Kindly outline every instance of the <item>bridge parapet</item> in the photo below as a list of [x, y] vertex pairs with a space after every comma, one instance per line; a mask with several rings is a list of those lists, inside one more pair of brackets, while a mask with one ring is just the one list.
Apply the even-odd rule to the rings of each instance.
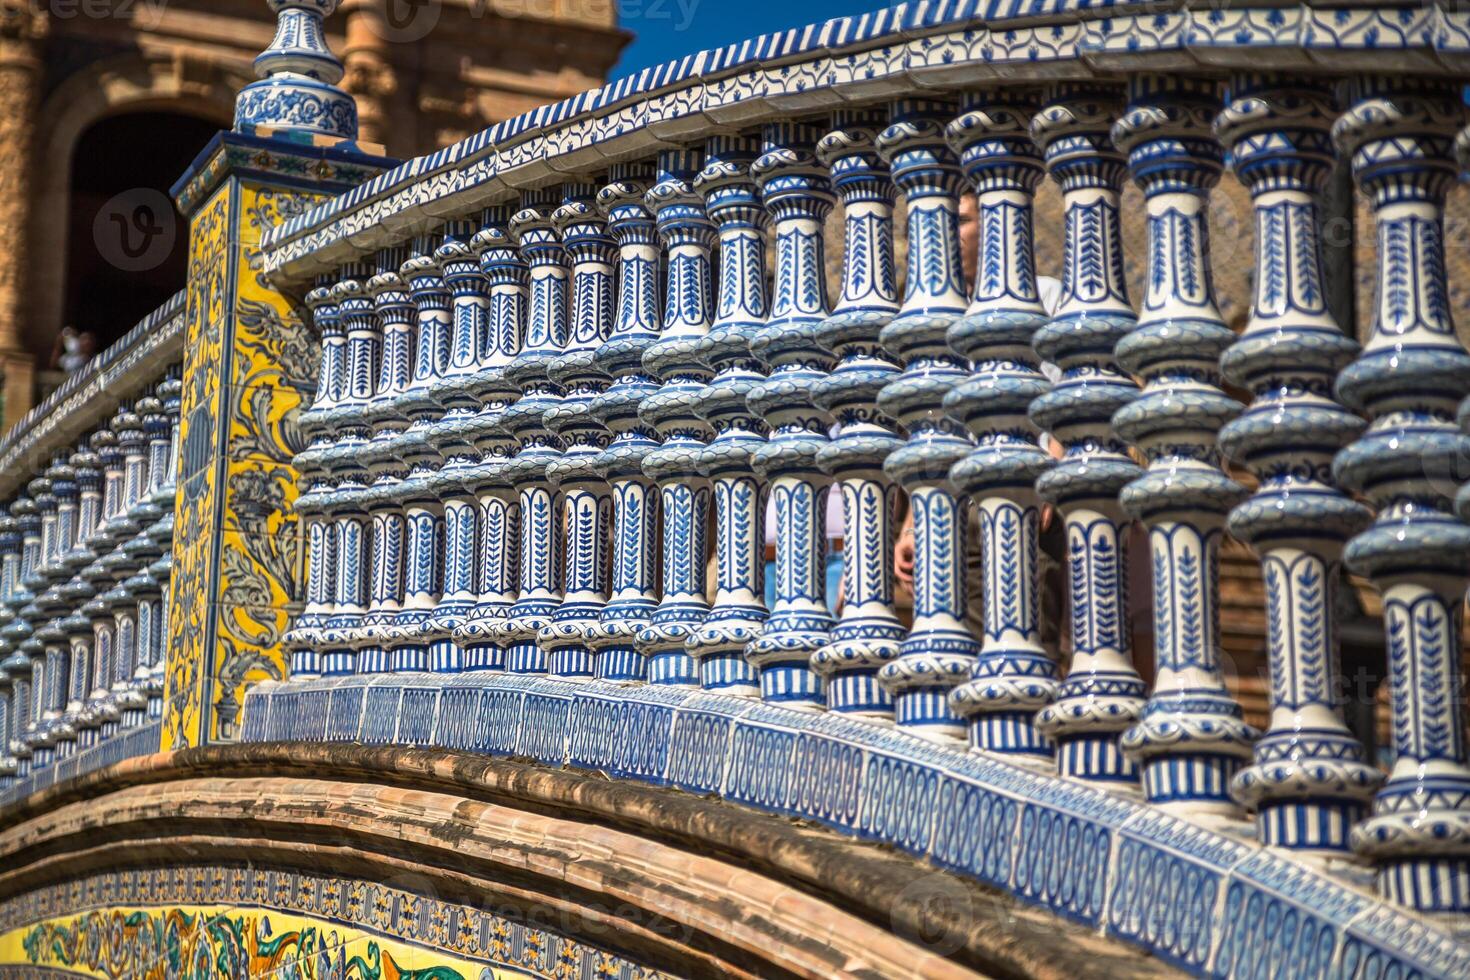
[[[1470, 357], [1455, 331], [1443, 232], [1445, 200], [1461, 169], [1470, 14], [1448, 6], [1000, 5], [919, 2], [702, 52], [523, 116], [371, 178], [382, 160], [348, 152], [360, 184], [327, 200], [318, 184], [233, 259], [284, 318], [287, 294], [302, 294], [319, 340], [316, 388], [290, 462], [289, 521], [304, 553], [303, 605], [267, 658], [282, 679], [245, 692], [245, 741], [350, 742], [491, 753], [701, 793], [883, 842], [1152, 951], [1192, 973], [1246, 976], [1275, 957], [1301, 959], [1303, 972], [1469, 973], [1470, 811], [1459, 623], [1470, 569], [1470, 435]], [[1385, 775], [1342, 720], [1334, 593], [1344, 563], [1382, 593], [1394, 738]], [[1220, 636], [1219, 553], [1227, 534], [1253, 548], [1261, 563], [1272, 690], [1267, 731], [1250, 726], [1226, 683]], [[1377, 297], [1362, 345], [1334, 317], [1321, 254], [1322, 191], [1337, 160], [1346, 161], [1375, 224]], [[1248, 191], [1255, 224], [1254, 298], [1244, 327], [1227, 325], [1212, 280], [1210, 194], [1228, 166]], [[1035, 254], [1035, 193], [1050, 178], [1060, 190], [1064, 248], [1055, 296], [1045, 295]], [[13, 509], [15, 568], [45, 550], [45, 515], [59, 512], [53, 476]], [[1043, 621], [1040, 533], [1051, 509], [1064, 531], [1065, 617]], [[1143, 194], [1144, 292], [1128, 296], [1121, 206], [1127, 180]], [[1154, 659], [1134, 658], [1126, 583], [1131, 561], [1148, 569]], [[897, 617], [894, 548], [900, 500], [913, 521], [913, 617]], [[235, 736], [209, 692], [187, 708], [190, 744]], [[828, 296], [826, 217], [840, 214], [840, 297]], [[16, 620], [62, 634], [69, 619], [28, 597]], [[95, 445], [106, 462], [137, 441], [126, 419]], [[842, 539], [842, 596], [826, 594], [827, 545]], [[774, 590], [764, 585], [767, 507], [774, 523]], [[841, 533], [828, 533], [828, 496], [842, 498]], [[1147, 555], [1126, 554], [1133, 527], [1144, 528]]]

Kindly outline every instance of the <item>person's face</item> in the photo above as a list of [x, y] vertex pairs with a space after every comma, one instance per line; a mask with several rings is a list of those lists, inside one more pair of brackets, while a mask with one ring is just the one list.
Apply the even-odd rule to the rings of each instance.
[[959, 230], [963, 269], [966, 283], [974, 283], [978, 251], [978, 217], [976, 199], [974, 193], [966, 192], [960, 195], [959, 208], [960, 225]]

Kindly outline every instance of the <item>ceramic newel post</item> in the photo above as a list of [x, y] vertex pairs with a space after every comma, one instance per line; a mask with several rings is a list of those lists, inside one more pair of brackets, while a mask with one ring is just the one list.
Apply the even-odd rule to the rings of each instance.
[[660, 247], [654, 214], [645, 198], [654, 181], [654, 168], [646, 162], [614, 165], [608, 184], [599, 191], [598, 201], [617, 246], [617, 311], [612, 333], [595, 352], [596, 363], [613, 381], [591, 401], [591, 411], [611, 432], [611, 439], [595, 461], [599, 471], [610, 485], [612, 505], [612, 591], [589, 641], [597, 652], [596, 677], [613, 682], [629, 683], [647, 680], [647, 658], [637, 649], [636, 636], [646, 627], [659, 601], [655, 582], [656, 566], [658, 498], [655, 482], [643, 473], [643, 460], [659, 446], [656, 430], [638, 414], [644, 399], [659, 389], [657, 379], [643, 367], [643, 355], [658, 341], [662, 320], [658, 287]]
[[769, 487], [775, 510], [776, 598], [762, 635], [747, 646], [747, 659], [760, 669], [762, 699], [806, 710], [826, 707], [822, 678], [811, 668], [811, 656], [828, 642], [833, 621], [825, 601], [826, 511], [829, 477], [818, 465], [817, 455], [826, 444], [831, 417], [812, 402], [814, 386], [831, 368], [833, 359], [817, 340], [817, 330], [828, 315], [823, 222], [835, 203], [827, 173], [815, 155], [815, 141], [822, 133], [807, 125], [777, 121], [762, 128], [762, 155], [751, 165], [776, 237], [776, 265], [770, 317], [752, 339], [752, 351], [771, 367], [769, 376], [746, 399], [771, 430], [766, 444], [753, 452], [752, 463]]
[[897, 659], [881, 669], [880, 679], [894, 696], [896, 722], [917, 734], [938, 739], [965, 738], [965, 724], [949, 707], [949, 692], [967, 680], [980, 647], [964, 625], [966, 513], [948, 480], [950, 468], [974, 448], [965, 430], [944, 408], [945, 396], [968, 377], [967, 365], [946, 342], [946, 332], [967, 309], [959, 235], [958, 202], [965, 180], [943, 130], [955, 111], [948, 103], [906, 99], [893, 104], [889, 125], [878, 137], [878, 147], [907, 203], [908, 256], [905, 295], [898, 316], [879, 333], [883, 347], [901, 359], [904, 371], [881, 390], [876, 407], [905, 426], [909, 439], [886, 458], [883, 470], [909, 493], [914, 537], [914, 620]]
[[1255, 734], [1225, 686], [1220, 659], [1217, 555], [1226, 514], [1246, 493], [1221, 470], [1215, 439], [1220, 426], [1237, 414], [1241, 406], [1217, 387], [1219, 354], [1235, 339], [1214, 304], [1205, 213], [1207, 195], [1221, 173], [1223, 150], [1210, 131], [1219, 106], [1216, 84], [1210, 81], [1150, 74], [1129, 79], [1130, 105], [1113, 130], [1114, 142], [1129, 154], [1129, 167], [1145, 195], [1149, 253], [1146, 291], [1138, 328], [1121, 339], [1115, 350], [1120, 365], [1145, 381], [1141, 397], [1115, 412], [1113, 427], [1148, 456], [1148, 470], [1121, 491], [1123, 507], [1149, 527], [1154, 595], [1156, 682], [1140, 722], [1123, 735], [1123, 747], [1141, 764], [1144, 793], [1151, 803], [1176, 809], [1234, 812], [1228, 784], [1249, 756]]
[[1319, 247], [1317, 198], [1333, 166], [1329, 89], [1304, 80], [1252, 75], [1232, 79], [1229, 100], [1215, 126], [1232, 154], [1233, 168], [1251, 192], [1256, 217], [1255, 294], [1249, 325], [1221, 359], [1225, 377], [1256, 395], [1247, 411], [1221, 429], [1220, 444], [1228, 456], [1250, 466], [1262, 482], [1256, 493], [1229, 514], [1230, 533], [1253, 547], [1261, 557], [1271, 681], [1271, 725], [1255, 747], [1253, 764], [1236, 776], [1235, 797], [1257, 812], [1257, 834], [1264, 844], [1302, 849], [1345, 852], [1349, 835], [1381, 778], [1341, 719], [1335, 600], [1343, 542], [1367, 524], [1370, 512], [1335, 488], [1330, 473], [1332, 454], [1361, 434], [1364, 422], [1332, 399], [1332, 382], [1359, 350], [1328, 311]]
[[1349, 568], [1370, 578], [1383, 595], [1395, 761], [1368, 820], [1352, 831], [1351, 847], [1376, 865], [1380, 891], [1388, 898], [1427, 913], [1464, 917], [1470, 910], [1470, 770], [1467, 766], [1460, 627], [1470, 562], [1470, 529], [1450, 512], [1451, 494], [1470, 451], [1470, 440], [1454, 425], [1456, 407], [1470, 391], [1470, 356], [1455, 334], [1445, 268], [1442, 209], [1456, 175], [1451, 145], [1465, 115], [1457, 86], [1435, 82], [1367, 77], [1354, 84], [1350, 109], [1335, 123], [1334, 134], [1373, 210], [1377, 234], [1377, 294], [1370, 337], [1359, 357], [1338, 376], [1336, 392], [1346, 405], [1367, 415], [1371, 421], [1363, 437], [1336, 455], [1333, 472], [1344, 487], [1364, 495], [1378, 510], [1374, 525], [1350, 541], [1344, 555]]
[[1050, 89], [1041, 112], [1032, 120], [1032, 132], [1063, 195], [1064, 248], [1060, 295], [1052, 320], [1032, 337], [1038, 355], [1062, 369], [1061, 378], [1029, 407], [1032, 420], [1063, 444], [1062, 458], [1036, 481], [1038, 494], [1061, 511], [1065, 521], [1072, 661], [1053, 703], [1039, 711], [1035, 726], [1056, 743], [1058, 770], [1062, 775], [1107, 784], [1137, 782], [1138, 768], [1119, 748], [1119, 734], [1139, 719], [1147, 691], [1131, 660], [1125, 553], [1128, 520], [1117, 499], [1122, 487], [1142, 474], [1111, 425], [1113, 413], [1139, 396], [1138, 385], [1116, 365], [1112, 349], [1136, 324], [1125, 281], [1119, 197], [1126, 170], [1124, 157], [1111, 142], [1110, 127], [1122, 108], [1116, 92], [1108, 88], [1062, 84]]
[[834, 188], [843, 203], [844, 247], [841, 297], [832, 315], [817, 328], [817, 341], [840, 358], [832, 374], [813, 385], [812, 399], [835, 418], [838, 428], [831, 443], [818, 451], [818, 464], [833, 477], [843, 505], [843, 610], [828, 644], [813, 655], [812, 667], [826, 679], [827, 705], [833, 711], [883, 718], [892, 717], [892, 695], [878, 680], [879, 669], [897, 657], [904, 630], [894, 610], [894, 521], [899, 491], [881, 467], [888, 454], [903, 444], [891, 419], [877, 410], [876, 396], [900, 371], [877, 341], [880, 333], [899, 309], [893, 241], [894, 190], [885, 161], [877, 154], [876, 139], [886, 120], [881, 110], [835, 112], [832, 129], [819, 141], [817, 153], [830, 170]]
[[692, 183], [704, 163], [701, 150], [664, 150], [658, 155], [658, 179], [645, 198], [655, 215], [668, 260], [663, 327], [659, 341], [645, 351], [642, 366], [664, 384], [644, 399], [638, 411], [642, 420], [655, 426], [663, 444], [643, 458], [643, 473], [658, 482], [663, 523], [663, 586], [660, 604], [636, 641], [649, 660], [650, 683], [698, 687], [696, 664], [685, 648], [709, 611], [706, 600], [709, 487], [696, 462], [711, 430], [695, 410], [700, 391], [712, 375], [698, 354], [713, 319], [711, 251], [716, 232]]
[[950, 694], [952, 710], [969, 721], [971, 747], [1004, 754], [1050, 758], [1053, 746], [1033, 725], [1033, 717], [1055, 694], [1057, 667], [1040, 642], [1038, 552], [1040, 505], [1034, 482], [1052, 462], [1026, 412], [1030, 404], [1049, 389], [1031, 345], [1033, 334], [1048, 321], [1036, 280], [1032, 230], [1032, 197], [1043, 175], [1041, 154], [1029, 132], [1032, 107], [1020, 94], [1003, 97], [968, 96], [964, 113], [948, 125], [948, 137], [976, 188], [979, 241], [973, 301], [965, 316], [946, 332], [949, 345], [973, 362], [973, 376], [945, 397], [945, 408], [972, 431], [978, 448], [950, 469], [950, 481], [975, 503], [980, 527], [984, 580], [985, 628], [981, 652], [970, 680]]

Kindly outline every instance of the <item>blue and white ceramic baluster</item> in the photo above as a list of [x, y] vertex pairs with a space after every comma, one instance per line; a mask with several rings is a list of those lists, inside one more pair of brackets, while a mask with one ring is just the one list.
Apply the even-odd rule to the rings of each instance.
[[507, 465], [516, 453], [517, 443], [503, 424], [505, 411], [517, 398], [518, 390], [507, 378], [507, 369], [521, 349], [526, 320], [527, 270], [507, 230], [511, 210], [508, 205], [494, 205], [482, 212], [482, 227], [472, 241], [489, 288], [490, 301], [488, 331], [475, 386], [483, 405], [475, 423], [475, 442], [482, 455], [475, 482], [478, 504], [477, 526], [480, 540], [476, 577], [476, 607], [456, 631], [456, 639], [464, 650], [466, 670], [505, 670], [506, 648], [496, 637], [516, 599], [519, 538], [518, 489], [507, 475]]
[[547, 626], [541, 630], [537, 639], [547, 657], [549, 675], [562, 677], [592, 677], [594, 670], [592, 638], [608, 596], [611, 499], [598, 460], [611, 435], [592, 410], [593, 401], [610, 380], [596, 362], [596, 352], [611, 333], [613, 318], [614, 259], [617, 248], [595, 199], [597, 188], [589, 184], [568, 184], [554, 218], [571, 267], [570, 337], [564, 353], [548, 367], [548, 375], [565, 391], [562, 400], [547, 412], [544, 420], [564, 444], [563, 455], [547, 467], [547, 475], [564, 502], [562, 522], [566, 533], [563, 601]]
[[843, 292], [833, 313], [817, 330], [816, 340], [839, 358], [835, 371], [812, 386], [813, 401], [836, 418], [838, 428], [832, 442], [818, 451], [818, 464], [833, 477], [843, 504], [843, 610], [829, 643], [812, 656], [812, 666], [825, 680], [829, 710], [891, 720], [893, 696], [877, 679], [880, 668], [897, 658], [905, 631], [894, 609], [894, 522], [900, 490], [881, 468], [886, 456], [904, 444], [891, 419], [876, 410], [876, 397], [900, 370], [878, 343], [879, 334], [899, 310], [893, 235], [894, 188], [885, 161], [877, 154], [876, 139], [888, 120], [882, 109], [837, 110], [832, 129], [818, 144], [817, 155], [829, 167], [834, 187], [844, 206]]
[[1347, 851], [1350, 828], [1362, 818], [1381, 777], [1341, 718], [1335, 599], [1343, 543], [1369, 523], [1370, 511], [1335, 488], [1329, 471], [1333, 454], [1363, 433], [1364, 422], [1332, 399], [1332, 384], [1359, 349], [1329, 312], [1319, 247], [1317, 198], [1333, 168], [1331, 87], [1319, 81], [1253, 74], [1233, 78], [1228, 102], [1215, 127], [1231, 154], [1233, 169], [1252, 194], [1256, 231], [1254, 304], [1246, 330], [1221, 358], [1224, 377], [1255, 394], [1251, 407], [1221, 430], [1220, 445], [1229, 457], [1251, 468], [1261, 480], [1257, 493], [1229, 513], [1229, 531], [1260, 554], [1266, 597], [1267, 646], [1271, 673], [1271, 725], [1255, 747], [1253, 764], [1236, 775], [1234, 797], [1257, 814], [1257, 834], [1262, 844], [1331, 853]]
[[431, 625], [442, 586], [441, 552], [444, 528], [442, 506], [434, 480], [442, 458], [435, 442], [444, 410], [437, 397], [454, 386], [458, 374], [451, 378], [454, 334], [453, 299], [437, 254], [441, 245], [462, 239], [466, 228], [458, 224], [446, 227], [439, 236], [417, 238], [399, 276], [408, 283], [418, 314], [417, 358], [412, 382], [398, 401], [409, 423], [386, 450], [408, 469], [394, 482], [400, 471], [388, 475], [388, 493], [371, 495], [371, 500], [393, 499], [403, 511], [404, 560], [403, 599], [391, 624], [383, 629], [389, 669], [395, 672], [428, 670], [432, 645], [438, 642], [441, 650], [453, 645]]
[[715, 320], [699, 348], [700, 355], [715, 373], [710, 383], [699, 392], [695, 410], [712, 426], [713, 437], [698, 454], [699, 469], [711, 482], [715, 510], [716, 596], [705, 622], [688, 641], [689, 653], [698, 661], [702, 688], [734, 696], [755, 697], [760, 693], [758, 668], [745, 658], [745, 648], [761, 634], [768, 615], [764, 598], [766, 487], [753, 466], [754, 453], [767, 443], [765, 422], [749, 408], [748, 395], [762, 383], [761, 361], [751, 352], [751, 341], [768, 319], [765, 252], [768, 221], [751, 168], [762, 148], [756, 135], [716, 135], [707, 144], [705, 166], [694, 182], [719, 233], [719, 294]]
[[884, 460], [884, 472], [908, 491], [915, 543], [914, 620], [897, 659], [880, 670], [880, 679], [894, 696], [896, 723], [915, 734], [936, 739], [964, 739], [967, 727], [948, 705], [949, 692], [967, 680], [980, 648], [964, 624], [966, 527], [967, 515], [948, 480], [949, 469], [973, 449], [972, 439], [942, 406], [945, 396], [968, 377], [967, 365], [946, 343], [946, 332], [967, 310], [959, 234], [958, 199], [965, 181], [956, 157], [947, 143], [944, 128], [954, 113], [950, 104], [926, 100], [901, 100], [892, 105], [889, 126], [879, 135], [878, 146], [906, 200], [908, 243], [905, 294], [898, 316], [879, 333], [882, 346], [899, 358], [905, 370], [880, 391], [877, 408], [907, 428], [908, 441]]
[[639, 410], [642, 420], [656, 427], [663, 443], [643, 459], [644, 474], [658, 482], [663, 519], [662, 554], [662, 598], [649, 623], [636, 638], [638, 648], [648, 658], [649, 682], [662, 685], [699, 686], [697, 665], [687, 651], [687, 642], [710, 612], [706, 597], [710, 488], [698, 466], [698, 456], [712, 432], [695, 410], [700, 393], [712, 376], [698, 353], [714, 317], [711, 254], [716, 232], [692, 183], [703, 165], [702, 150], [682, 149], [659, 152], [656, 182], [645, 199], [657, 217], [657, 227], [667, 255], [667, 289], [661, 337], [643, 356], [644, 369], [662, 380], [662, 386], [643, 400]]
[[0, 793], [8, 790], [14, 783], [17, 764], [10, 752], [10, 716], [13, 694], [13, 685], [9, 674], [0, 662]]
[[335, 527], [335, 581], [333, 614], [320, 633], [321, 672], [333, 677], [354, 672], [362, 624], [368, 605], [367, 583], [370, 537], [369, 521], [362, 496], [370, 479], [363, 454], [370, 433], [363, 417], [363, 409], [376, 381], [372, 371], [371, 345], [362, 338], [371, 331], [371, 301], [363, 285], [368, 270], [360, 263], [350, 263], [342, 269], [342, 278], [332, 290], [332, 303], [344, 334], [349, 328], [347, 313], [351, 311], [353, 332], [357, 334], [358, 364], [353, 364], [351, 344], [345, 366], [330, 392], [332, 405], [323, 421], [337, 433], [330, 461], [336, 484], [331, 503]]
[[1059, 682], [1056, 664], [1040, 642], [1038, 552], [1041, 509], [1034, 482], [1053, 463], [1027, 413], [1031, 403], [1050, 389], [1031, 345], [1033, 335], [1049, 320], [1037, 288], [1033, 243], [1033, 196], [1044, 174], [1041, 154], [1030, 134], [1030, 120], [1035, 108], [1023, 92], [966, 95], [963, 113], [947, 127], [949, 139], [977, 191], [978, 253], [972, 305], [965, 316], [947, 330], [949, 346], [973, 363], [973, 376], [946, 396], [945, 408], [972, 431], [978, 448], [950, 469], [951, 482], [977, 505], [983, 563], [985, 628], [981, 651], [969, 681], [950, 693], [951, 709], [969, 721], [971, 748], [1018, 757], [1051, 760], [1055, 747], [1034, 725], [1035, 713], [1053, 699]]
[[346, 339], [345, 372], [342, 394], [342, 401], [359, 408], [368, 404], [375, 394], [381, 368], [382, 338], [366, 268], [354, 266], [349, 275], [334, 286], [333, 295]]
[[1112, 359], [1115, 344], [1137, 325], [1128, 297], [1121, 234], [1120, 190], [1127, 171], [1124, 156], [1111, 144], [1110, 129], [1122, 106], [1116, 90], [1110, 87], [1062, 82], [1048, 90], [1045, 106], [1032, 122], [1032, 135], [1044, 151], [1047, 168], [1063, 190], [1064, 249], [1060, 296], [1051, 322], [1032, 335], [1037, 354], [1061, 368], [1061, 378], [1029, 407], [1032, 420], [1064, 446], [1061, 460], [1037, 479], [1037, 493], [1060, 510], [1065, 520], [1072, 664], [1052, 703], [1037, 713], [1036, 727], [1056, 743], [1059, 774], [1105, 785], [1137, 783], [1138, 767], [1119, 747], [1119, 735], [1140, 718], [1148, 689], [1132, 664], [1125, 549], [1129, 521], [1117, 499], [1122, 487], [1142, 474], [1110, 424], [1113, 413], [1139, 396], [1139, 386]]
[[452, 335], [450, 365], [443, 380], [433, 388], [435, 398], [446, 410], [430, 431], [430, 442], [444, 458], [444, 466], [428, 479], [428, 490], [442, 502], [442, 547], [438, 555], [440, 595], [427, 628], [430, 633], [430, 669], [441, 674], [464, 670], [464, 652], [453, 636], [476, 605], [475, 574], [478, 562], [478, 499], [476, 494], [479, 452], [475, 437], [481, 405], [477, 381], [489, 333], [489, 285], [471, 241], [478, 229], [469, 221], [450, 222], [444, 243], [435, 252], [451, 296]]
[[[4, 628], [2, 637], [10, 653], [0, 665], [12, 676], [17, 707], [12, 727], [11, 753], [17, 760], [17, 777], [25, 777], [30, 771], [31, 750], [25, 738], [31, 727], [31, 659], [20, 647], [32, 636], [31, 616], [35, 611], [30, 604], [35, 595], [26, 583], [30, 579], [40, 544], [40, 518], [33, 501], [26, 497], [21, 497], [12, 502], [10, 512], [17, 525], [20, 542], [20, 559], [15, 571], [14, 588], [8, 600], [16, 615]], [[108, 443], [94, 435], [94, 440], [100, 449]], [[98, 432], [106, 432], [109, 440], [112, 434], [105, 427]]]
[[330, 273], [317, 276], [315, 287], [305, 295], [304, 302], [310, 312], [313, 325], [320, 341], [320, 356], [316, 390], [310, 411], [314, 414], [321, 415], [337, 406], [339, 395], [343, 390], [347, 367], [347, 347], [339, 310], [333, 291], [338, 278]]
[[84, 749], [103, 741], [116, 726], [120, 714], [110, 698], [110, 687], [116, 653], [115, 644], [115, 622], [103, 593], [86, 602], [79, 611], [89, 619], [93, 633], [92, 672], [86, 710], [79, 722], [79, 749]]
[[167, 425], [165, 461], [153, 499], [162, 510], [162, 517], [147, 531], [158, 547], [161, 556], [148, 566], [147, 572], [158, 586], [158, 618], [160, 635], [158, 653], [150, 667], [144, 690], [147, 700], [147, 716], [150, 722], [161, 720], [168, 664], [167, 647], [171, 594], [172, 549], [175, 528], [173, 503], [176, 499], [180, 444], [180, 424], [183, 365], [177, 362], [168, 368], [157, 390]]
[[1122, 746], [1141, 766], [1144, 794], [1151, 803], [1174, 809], [1234, 813], [1228, 784], [1250, 755], [1255, 733], [1226, 687], [1219, 658], [1218, 553], [1226, 513], [1245, 496], [1245, 490], [1221, 471], [1215, 433], [1241, 406], [1217, 387], [1219, 354], [1235, 339], [1215, 307], [1205, 215], [1207, 196], [1221, 173], [1223, 150], [1210, 129], [1220, 105], [1216, 82], [1146, 73], [1129, 79], [1129, 106], [1112, 130], [1115, 144], [1129, 154], [1131, 174], [1145, 194], [1149, 251], [1147, 288], [1137, 329], [1120, 340], [1114, 352], [1120, 365], [1145, 381], [1141, 397], [1114, 413], [1114, 428], [1149, 457], [1147, 472], [1122, 489], [1122, 506], [1149, 527], [1153, 571], [1156, 681], [1140, 721], [1123, 735]]
[[547, 375], [547, 369], [565, 347], [569, 336], [565, 255], [552, 219], [561, 198], [555, 188], [524, 192], [520, 209], [511, 217], [510, 229], [529, 268], [529, 308], [525, 344], [507, 368], [506, 377], [520, 388], [523, 395], [502, 414], [502, 425], [517, 438], [520, 447], [503, 472], [519, 492], [520, 529], [518, 597], [507, 620], [498, 628], [497, 637], [507, 645], [507, 670], [513, 673], [545, 673], [547, 663], [535, 639], [558, 607], [562, 598], [560, 502], [552, 484], [546, 478], [546, 466], [560, 457], [560, 442], [545, 425], [545, 413], [556, 405], [563, 392]]
[[591, 411], [611, 431], [611, 439], [595, 463], [610, 487], [612, 508], [612, 591], [589, 641], [596, 652], [596, 677], [616, 683], [632, 683], [647, 680], [647, 659], [636, 647], [636, 637], [648, 624], [659, 602], [655, 583], [658, 501], [655, 482], [643, 473], [642, 461], [659, 446], [655, 428], [638, 415], [643, 400], [658, 389], [658, 382], [642, 365], [643, 354], [658, 341], [662, 321], [658, 291], [660, 250], [655, 218], [645, 199], [654, 178], [654, 168], [646, 162], [613, 165], [608, 184], [599, 191], [598, 201], [618, 248], [617, 314], [612, 333], [596, 352], [596, 363], [613, 382], [592, 400]]
[[1412, 909], [1461, 921], [1470, 910], [1470, 770], [1467, 766], [1460, 627], [1470, 562], [1470, 528], [1450, 513], [1453, 485], [1470, 453], [1470, 441], [1454, 424], [1455, 407], [1470, 393], [1470, 358], [1455, 332], [1446, 276], [1443, 218], [1446, 195], [1457, 179], [1451, 144], [1465, 117], [1458, 84], [1435, 80], [1368, 76], [1354, 82], [1351, 107], [1334, 125], [1334, 134], [1374, 212], [1377, 235], [1377, 294], [1370, 337], [1359, 357], [1338, 376], [1336, 392], [1345, 404], [1371, 419], [1365, 434], [1335, 457], [1333, 473], [1341, 485], [1365, 496], [1378, 510], [1374, 525], [1348, 542], [1346, 566], [1370, 578], [1383, 595], [1395, 759], [1368, 820], [1351, 831], [1351, 848], [1374, 863], [1381, 895]]
[[751, 339], [751, 351], [770, 367], [770, 373], [747, 397], [749, 408], [764, 419], [770, 431], [766, 444], [754, 451], [751, 463], [769, 487], [776, 519], [776, 598], [762, 634], [746, 648], [747, 660], [759, 668], [762, 700], [802, 710], [820, 710], [827, 706], [823, 678], [811, 666], [812, 655], [827, 644], [834, 621], [826, 603], [826, 503], [831, 479], [817, 464], [817, 454], [827, 445], [831, 416], [812, 402], [813, 387], [831, 370], [834, 359], [815, 337], [829, 313], [825, 263], [824, 221], [835, 202], [827, 172], [815, 155], [815, 141], [822, 133], [814, 127], [792, 122], [775, 122], [762, 127], [762, 154], [751, 167], [774, 227], [776, 264], [770, 317]]
[[[398, 440], [409, 424], [405, 400], [415, 383], [417, 307], [401, 272], [409, 257], [405, 247], [390, 247], [377, 252], [375, 274], [367, 283], [382, 338], [382, 353], [375, 391], [362, 410], [362, 420], [371, 427], [371, 435], [360, 456], [370, 478], [360, 498], [369, 519], [369, 605], [357, 631], [355, 670], [359, 675], [387, 672], [391, 667], [384, 631], [392, 627], [402, 607], [406, 553], [406, 520], [396, 490], [408, 471], [399, 456]], [[320, 602], [330, 598], [331, 586], [323, 586]]]
[[29, 775], [31, 750], [24, 740], [29, 721], [31, 707], [30, 698], [31, 692], [30, 659], [16, 651], [10, 654], [0, 665], [10, 679], [12, 687], [11, 703], [13, 719], [10, 728], [9, 755], [14, 761], [14, 778], [22, 779]]

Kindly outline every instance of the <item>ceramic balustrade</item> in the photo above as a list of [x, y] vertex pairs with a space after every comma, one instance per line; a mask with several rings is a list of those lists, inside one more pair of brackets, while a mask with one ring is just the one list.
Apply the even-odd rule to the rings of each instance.
[[[1459, 402], [1470, 429], [1470, 363], [1450, 325], [1440, 225], [1461, 111], [1449, 87], [1421, 80], [1360, 78], [1345, 112], [1325, 79], [1261, 73], [1216, 78], [1134, 71], [1127, 80], [894, 91], [892, 99], [731, 127], [544, 181], [377, 254], [374, 278], [349, 263], [306, 297], [322, 339], [321, 388], [302, 424], [310, 445], [297, 458], [308, 547], [305, 606], [290, 633], [293, 675], [474, 670], [692, 688], [888, 724], [946, 749], [1000, 757], [1207, 823], [1249, 816], [1266, 847], [1371, 862], [1387, 899], [1432, 913], [1465, 914], [1470, 820], [1456, 657], [1470, 533], [1451, 511]], [[133, 508], [133, 422], [124, 416], [84, 454], [58, 461], [0, 523], [0, 642], [8, 779], [49, 749], [45, 736], [94, 710], [78, 676], [106, 679], [101, 700], [128, 716], [111, 678], [146, 677], [160, 592], [111, 555]], [[1384, 592], [1396, 763], [1385, 783], [1340, 714], [1334, 600], [1344, 562]], [[1360, 350], [1328, 310], [1318, 199], [1338, 153], [1349, 158], [1378, 225], [1379, 294], [1371, 340]], [[1218, 554], [1226, 532], [1255, 550], [1264, 580], [1272, 721], [1261, 736], [1226, 687], [1219, 640]], [[1206, 202], [1227, 163], [1251, 194], [1257, 242], [1251, 319], [1238, 337], [1224, 324], [1213, 290]], [[1046, 179], [1060, 189], [1063, 254], [1055, 306], [1042, 305], [1032, 200]], [[1050, 508], [1065, 540], [1066, 619], [1042, 623], [1039, 540]], [[1129, 175], [1143, 193], [1145, 290], [1136, 312], [1126, 287], [1121, 192]], [[1144, 563], [1152, 583], [1153, 682], [1133, 665], [1128, 564]], [[906, 625], [896, 605], [896, 514], [906, 501], [913, 523], [913, 611]], [[826, 217], [839, 202], [841, 260], [835, 306], [827, 298]], [[975, 275], [966, 283], [960, 203], [975, 194]], [[828, 536], [843, 538], [842, 611], [826, 586]], [[767, 504], [775, 520], [775, 602], [765, 608]], [[842, 528], [826, 529], [827, 494], [842, 495]], [[1147, 554], [1126, 553], [1133, 522], [1147, 528]], [[1043, 625], [1063, 626], [1062, 657], [1042, 642]], [[1257, 477], [1249, 491], [1224, 469], [1225, 457]], [[906, 230], [905, 270], [896, 268], [896, 217]], [[78, 551], [89, 520], [101, 530], [95, 552]], [[51, 616], [59, 597], [85, 614]]]
[[159, 700], [154, 718], [161, 716], [164, 578], [154, 579], [149, 566], [163, 562], [172, 545], [173, 455], [177, 448], [180, 371], [175, 365], [157, 383], [141, 387], [130, 378], [131, 394], [101, 426], [78, 437], [72, 447], [52, 448], [49, 463], [8, 506], [0, 530], [0, 692], [3, 740], [0, 744], [0, 786], [44, 773], [128, 729], [148, 723], [151, 698]]

